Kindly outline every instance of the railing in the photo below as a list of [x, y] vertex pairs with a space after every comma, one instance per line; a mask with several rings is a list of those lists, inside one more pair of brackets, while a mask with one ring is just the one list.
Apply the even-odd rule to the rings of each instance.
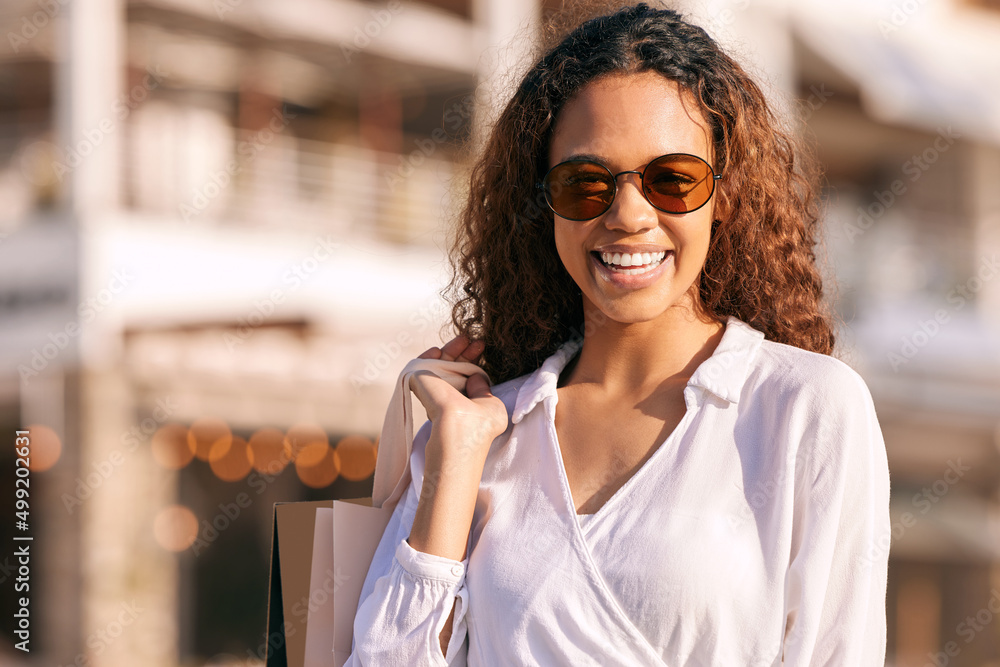
[[[400, 244], [437, 244], [449, 223], [452, 202], [459, 198], [463, 184], [456, 182], [456, 163], [444, 158], [435, 144], [426, 155], [418, 149], [409, 155], [380, 152], [356, 146], [305, 140], [285, 134], [237, 134], [227, 127], [186, 127], [169, 123], [149, 131], [134, 124], [125, 125], [122, 143], [123, 204], [128, 209], [177, 220], [182, 225], [234, 224], [261, 227], [286, 227], [327, 233], [332, 232]], [[0, 174], [7, 175], [0, 183], [0, 193], [6, 203], [0, 217], [25, 217], [52, 204], [66, 183], [55, 177], [54, 166], [69, 160], [42, 127], [13, 132], [10, 125], [0, 124]]]
[[[161, 165], [151, 165], [138, 141], [131, 146], [127, 169], [133, 208], [166, 213], [173, 209], [187, 224], [235, 223], [269, 227], [280, 226], [343, 233], [395, 243], [432, 244], [446, 226], [455, 172], [454, 162], [418, 152], [407, 156], [375, 151], [355, 146], [306, 140], [288, 136], [257, 134], [242, 135], [230, 143], [231, 148], [204, 152], [214, 167], [206, 167], [204, 161], [171, 170], [173, 185], [142, 177], [143, 166], [161, 170]], [[178, 152], [171, 158], [183, 162], [185, 156]]]

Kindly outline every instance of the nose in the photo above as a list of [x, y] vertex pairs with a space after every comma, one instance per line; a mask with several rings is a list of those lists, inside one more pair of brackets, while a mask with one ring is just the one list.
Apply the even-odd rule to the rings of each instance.
[[640, 172], [632, 171], [621, 172], [615, 176], [617, 188], [615, 198], [612, 205], [604, 215], [603, 222], [608, 228], [634, 233], [654, 228], [658, 225], [658, 217], [657, 210], [650, 204], [641, 191], [642, 185]]

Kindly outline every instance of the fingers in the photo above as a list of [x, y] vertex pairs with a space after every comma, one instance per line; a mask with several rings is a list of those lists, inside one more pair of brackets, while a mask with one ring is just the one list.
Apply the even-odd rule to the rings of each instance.
[[423, 359], [441, 359], [447, 361], [458, 361], [475, 363], [481, 356], [485, 348], [485, 343], [480, 340], [470, 342], [466, 336], [457, 336], [440, 348], [432, 347], [417, 357]]
[[452, 361], [456, 360], [465, 352], [469, 345], [468, 339], [464, 336], [458, 336], [449, 341], [441, 348], [442, 352], [441, 358], [448, 361]]
[[485, 344], [479, 340], [471, 342], [463, 335], [457, 337], [446, 343], [442, 349], [442, 358], [447, 360], [464, 361], [473, 362], [479, 358], [485, 348]]
[[466, 395], [471, 399], [492, 396], [489, 384], [483, 376], [477, 374], [469, 377], [466, 386]]
[[479, 339], [471, 342], [458, 357], [457, 360], [461, 361], [474, 362], [480, 358], [485, 349], [485, 343]]
[[442, 402], [447, 396], [447, 391], [454, 391], [449, 388], [444, 389], [437, 384], [443, 381], [430, 371], [417, 371], [409, 377], [409, 388], [414, 394], [423, 406], [428, 417], [433, 423], [441, 413]]
[[409, 381], [409, 385], [412, 390], [419, 383], [418, 379], [420, 376], [424, 376], [437, 377], [433, 372], [426, 370], [417, 370], [410, 375]]

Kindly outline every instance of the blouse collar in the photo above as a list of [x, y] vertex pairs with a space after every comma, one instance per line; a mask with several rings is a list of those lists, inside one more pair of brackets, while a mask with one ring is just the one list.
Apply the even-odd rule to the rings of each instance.
[[[752, 362], [764, 338], [764, 334], [733, 316], [728, 316], [723, 336], [712, 355], [699, 365], [687, 383], [688, 387], [699, 387], [731, 403], [737, 404]], [[525, 380], [518, 392], [511, 420], [516, 424], [542, 400], [555, 396], [560, 373], [581, 347], [582, 340], [573, 339], [565, 343]]]

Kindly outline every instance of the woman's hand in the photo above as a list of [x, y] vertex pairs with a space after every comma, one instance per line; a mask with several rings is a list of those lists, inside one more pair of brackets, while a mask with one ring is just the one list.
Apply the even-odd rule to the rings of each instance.
[[[490, 445], [494, 439], [506, 430], [508, 423], [507, 411], [502, 401], [491, 393], [488, 383], [480, 375], [473, 375], [467, 380], [464, 394], [445, 381], [429, 372], [411, 375], [410, 387], [424, 407], [433, 425], [425, 449], [425, 466], [420, 496], [408, 542], [414, 549], [459, 561], [464, 559], [479, 486]], [[471, 342], [461, 335], [439, 348], [430, 348], [418, 358], [476, 363], [482, 354], [485, 345], [480, 341]]]
[[[506, 408], [501, 400], [492, 395], [489, 384], [481, 375], [475, 374], [468, 377], [464, 393], [457, 390], [449, 383], [429, 372], [419, 372], [410, 377], [410, 388], [423, 405], [434, 430], [450, 435], [439, 442], [454, 451], [442, 451], [447, 459], [449, 454], [458, 454], [463, 446], [475, 449], [486, 446], [507, 429], [508, 417]], [[417, 358], [466, 362], [475, 364], [481, 357], [485, 347], [482, 341], [470, 341], [464, 336], [459, 336], [446, 343], [442, 348], [432, 347]]]

